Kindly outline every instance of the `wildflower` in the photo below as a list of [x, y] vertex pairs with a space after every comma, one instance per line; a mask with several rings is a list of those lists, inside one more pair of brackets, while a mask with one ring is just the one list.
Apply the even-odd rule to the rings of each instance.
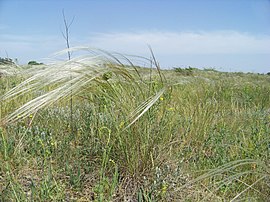
[[162, 193], [161, 191], [162, 195], [165, 195], [167, 191], [168, 186], [166, 182], [163, 182], [162, 185]]
[[123, 121], [121, 121], [119, 125], [119, 127], [121, 130], [124, 126], [125, 122]]
[[111, 162], [115, 165], [116, 164], [114, 160], [113, 159], [109, 159], [109, 162]]
[[174, 109], [175, 108], [172, 107], [168, 108], [168, 111], [174, 111]]
[[158, 98], [162, 101], [164, 100], [164, 97], [162, 97]]
[[256, 168], [256, 164], [255, 163], [251, 165], [252, 169], [255, 170]]

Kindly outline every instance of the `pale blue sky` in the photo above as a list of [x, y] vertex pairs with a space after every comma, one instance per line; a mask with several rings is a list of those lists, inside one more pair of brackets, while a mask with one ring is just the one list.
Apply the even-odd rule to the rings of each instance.
[[182, 67], [193, 66], [201, 68], [212, 67], [223, 71], [270, 72], [270, 0], [264, 0], [0, 0], [0, 57], [5, 57], [7, 52], [10, 58], [18, 58], [20, 63], [26, 63], [30, 60], [44, 61], [54, 53], [65, 48], [65, 42], [61, 33], [63, 29], [62, 9], [64, 9], [68, 20], [75, 16], [74, 22], [71, 27], [70, 40], [72, 46], [90, 46], [123, 53], [148, 57], [150, 54], [146, 44], [151, 45], [162, 67], [167, 68], [178, 66]]

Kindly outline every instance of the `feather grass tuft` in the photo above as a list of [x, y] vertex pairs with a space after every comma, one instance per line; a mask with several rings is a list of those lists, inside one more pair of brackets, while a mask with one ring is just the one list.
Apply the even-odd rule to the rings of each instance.
[[[24, 118], [36, 112], [45, 107], [47, 107], [59, 100], [67, 98], [71, 95], [75, 95], [83, 90], [83, 88], [92, 82], [94, 82], [103, 75], [109, 72], [112, 72], [116, 75], [134, 82], [139, 89], [142, 79], [139, 73], [129, 57], [118, 53], [111, 53], [104, 50], [84, 47], [76, 47], [61, 51], [55, 54], [55, 58], [62, 55], [69, 51], [75, 52], [76, 51], [86, 51], [87, 55], [81, 55], [70, 60], [66, 61], [60, 61], [54, 62], [39, 69], [34, 70], [32, 74], [30, 69], [24, 72], [27, 76], [30, 72], [31, 76], [20, 84], [12, 89], [2, 96], [1, 100], [4, 101], [15, 99], [19, 96], [23, 95], [27, 93], [41, 94], [32, 99], [4, 118], [4, 123], [14, 122]], [[158, 99], [164, 92], [165, 88], [164, 87], [161, 91], [151, 97], [140, 105], [130, 116], [131, 123], [126, 127], [129, 127], [143, 115]], [[136, 71], [139, 83], [135, 78], [131, 71], [132, 69]], [[146, 63], [151, 60], [141, 57], [137, 57], [138, 60], [145, 60]], [[159, 72], [161, 70], [157, 68]]]

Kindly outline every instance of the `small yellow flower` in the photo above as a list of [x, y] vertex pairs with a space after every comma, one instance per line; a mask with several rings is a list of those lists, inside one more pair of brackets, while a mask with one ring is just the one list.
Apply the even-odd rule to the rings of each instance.
[[31, 114], [30, 113], [29, 118], [33, 118], [33, 115]]
[[255, 170], [256, 168], [256, 164], [255, 163], [251, 165], [252, 169]]
[[168, 111], [174, 111], [174, 109], [175, 108], [172, 107], [168, 108]]
[[116, 164], [114, 160], [113, 159], [109, 159], [109, 162], [111, 162], [115, 165]]
[[158, 98], [162, 101], [164, 100], [164, 97], [162, 97]]
[[163, 183], [162, 186], [162, 195], [165, 195], [167, 191], [168, 185], [165, 183]]
[[119, 127], [121, 130], [124, 126], [125, 122], [123, 121], [121, 121], [119, 125]]

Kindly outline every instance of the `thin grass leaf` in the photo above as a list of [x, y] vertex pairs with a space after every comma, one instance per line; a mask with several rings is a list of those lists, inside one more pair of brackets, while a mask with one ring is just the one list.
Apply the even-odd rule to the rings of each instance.
[[143, 102], [139, 107], [134, 110], [135, 111], [131, 113], [132, 115], [133, 116], [138, 115], [123, 129], [125, 130], [135, 123], [138, 119], [142, 116], [154, 105], [164, 92], [165, 92], [166, 88], [165, 87], [159, 91], [156, 95], [151, 98], [150, 97], [148, 102]]
[[238, 160], [230, 162], [219, 167], [211, 170], [208, 172], [200, 176], [193, 180], [192, 180], [186, 184], [179, 188], [179, 190], [187, 186], [198, 182], [205, 179], [221, 174], [225, 172], [227, 172], [241, 166], [253, 164], [256, 164], [257, 162], [256, 160], [250, 159], [245, 159], [241, 160]]
[[[232, 200], [229, 201], [232, 202], [233, 202], [237, 199], [244, 193], [248, 190], [252, 188], [253, 190], [253, 186], [265, 178], [265, 176], [264, 176], [260, 178], [250, 185], [247, 185], [247, 188], [242, 191], [235, 196]], [[259, 191], [257, 190], [256, 190], [257, 192]]]

